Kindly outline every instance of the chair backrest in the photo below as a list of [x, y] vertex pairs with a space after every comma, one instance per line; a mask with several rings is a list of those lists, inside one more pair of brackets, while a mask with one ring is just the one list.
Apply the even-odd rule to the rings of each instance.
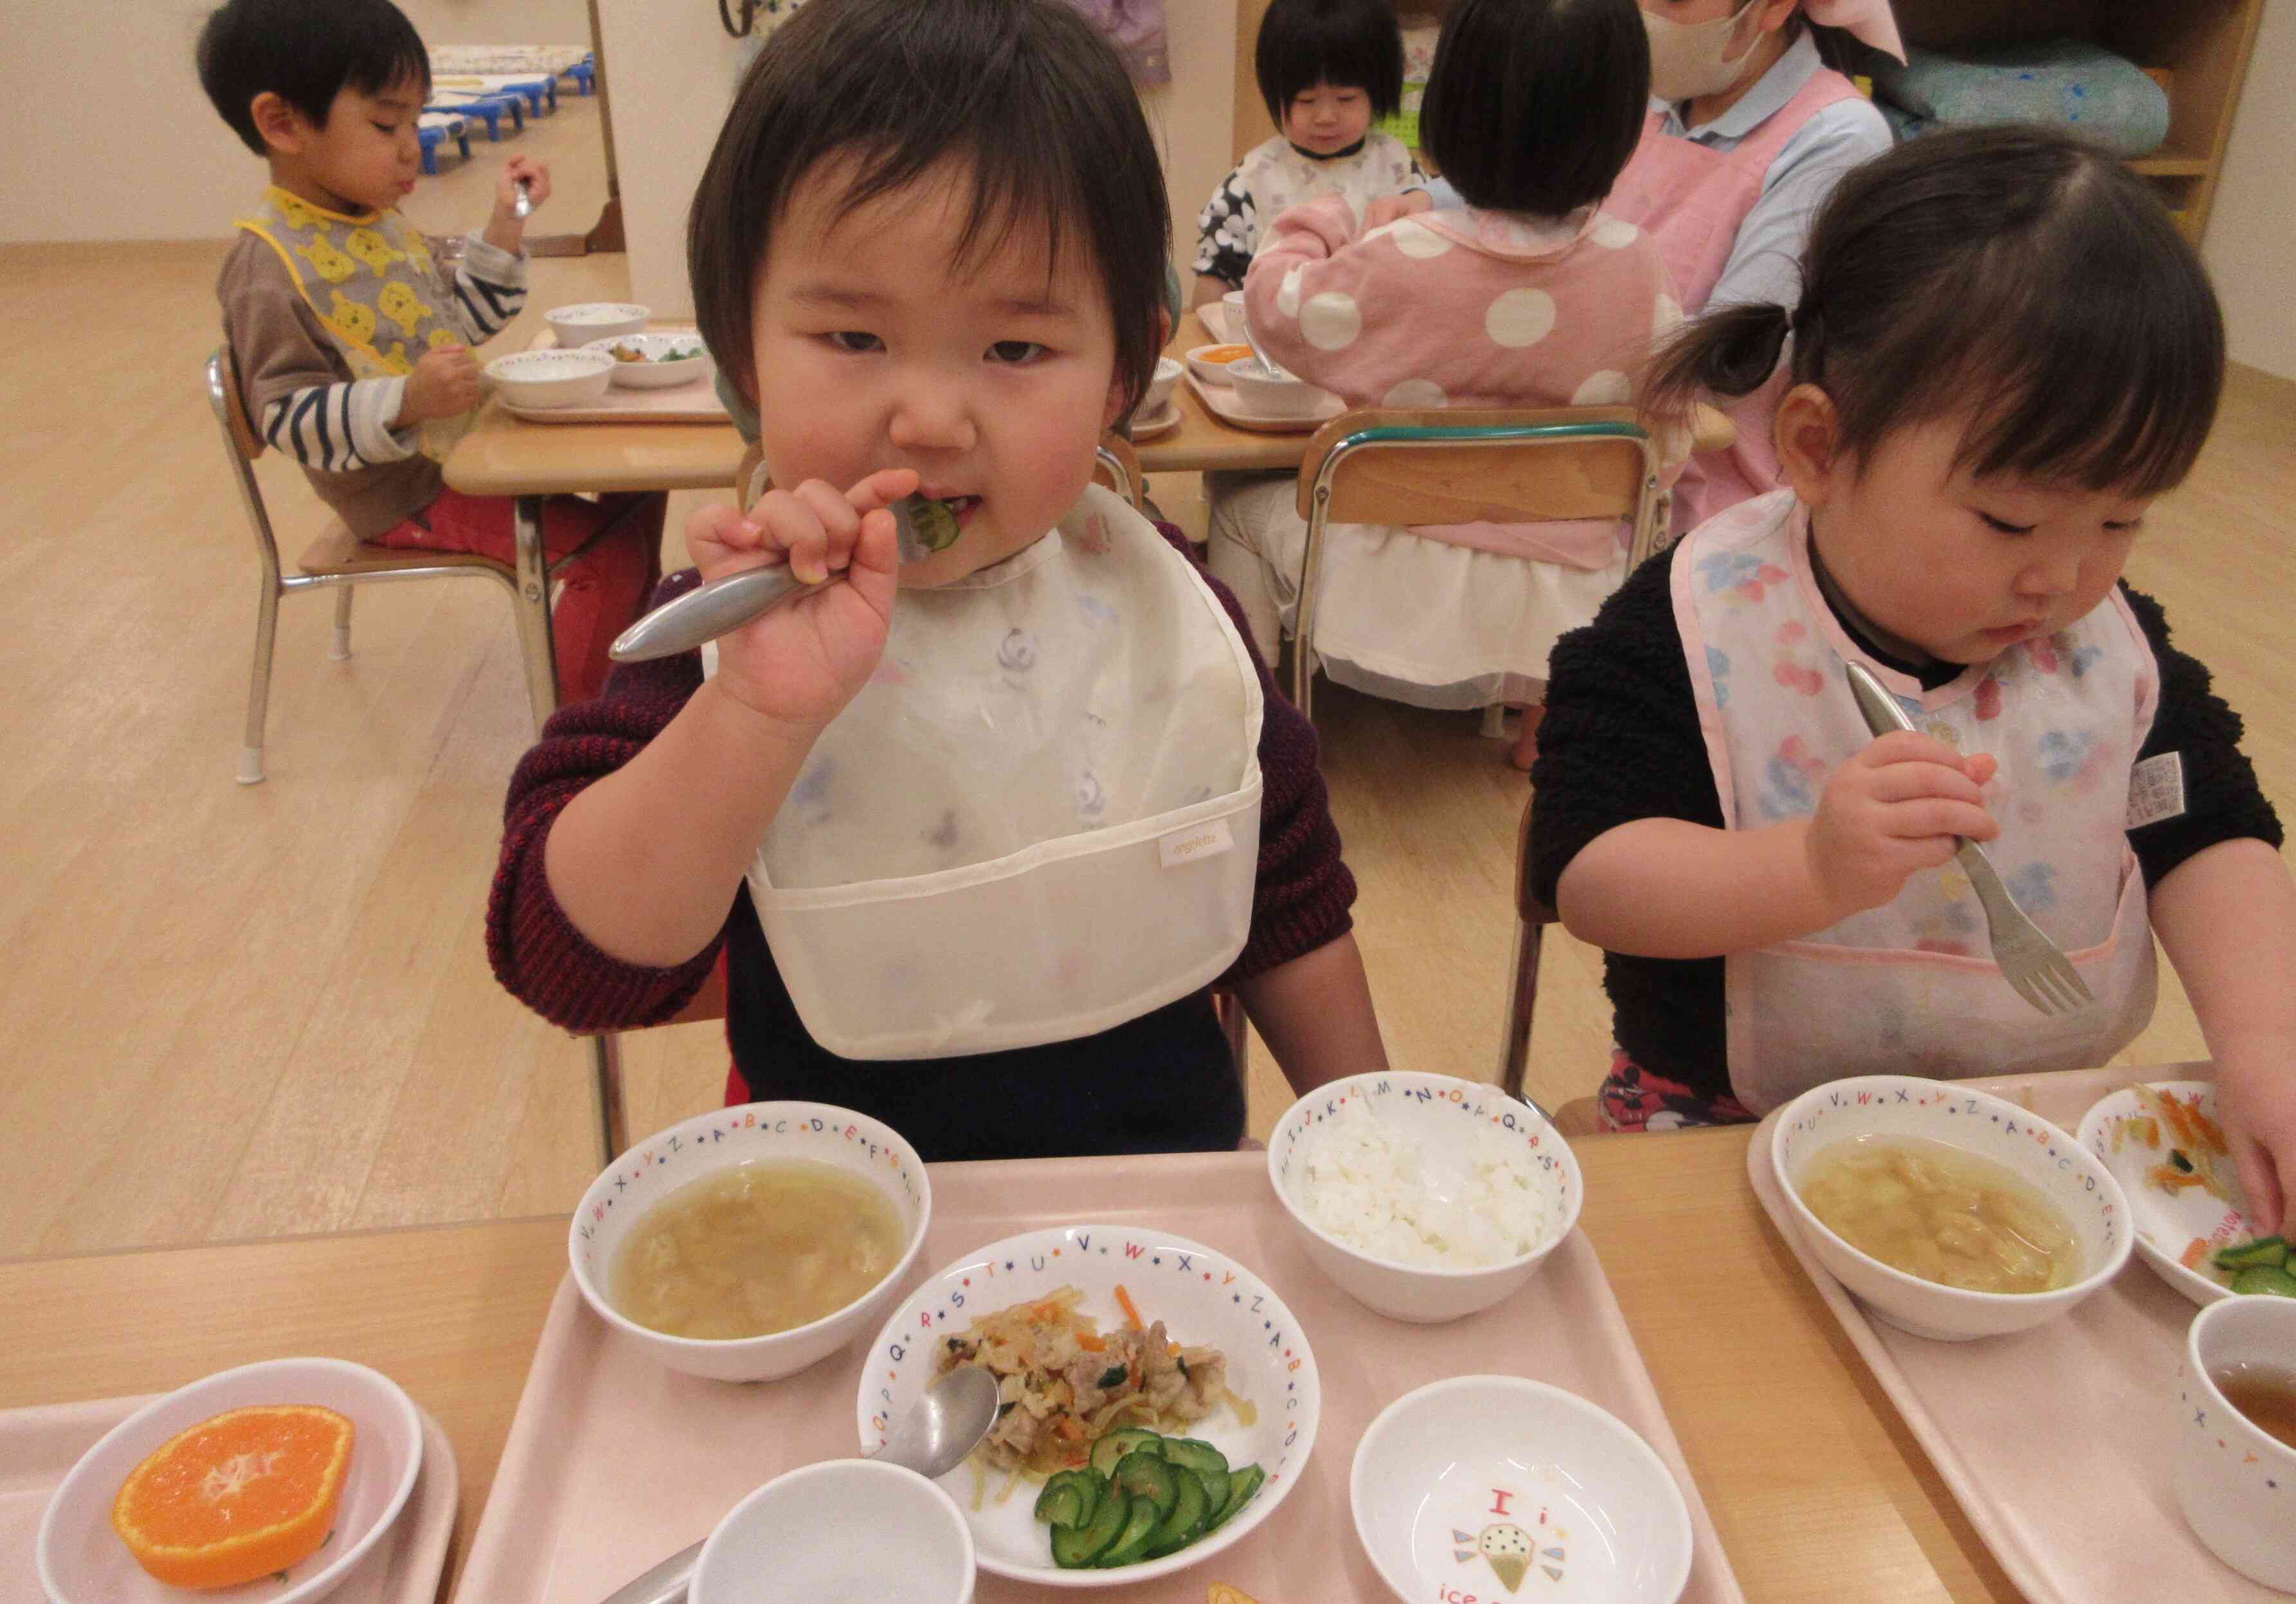
[[252, 462], [266, 449], [247, 412], [236, 360], [227, 342], [217, 348], [208, 365], [208, 382], [210, 400], [229, 442], [243, 459]]
[[1357, 409], [1322, 425], [1310, 441], [1300, 471], [1298, 511], [1304, 520], [1313, 518], [1320, 497], [1327, 521], [1406, 526], [1478, 521], [1520, 522], [1616, 517], [1636, 520], [1638, 543], [1658, 502], [1657, 447], [1633, 407], [1546, 409]]
[[1515, 868], [1514, 900], [1519, 919], [1526, 925], [1546, 925], [1558, 922], [1559, 916], [1554, 908], [1538, 898], [1532, 889], [1530, 847], [1534, 799], [1526, 803], [1519, 829]]

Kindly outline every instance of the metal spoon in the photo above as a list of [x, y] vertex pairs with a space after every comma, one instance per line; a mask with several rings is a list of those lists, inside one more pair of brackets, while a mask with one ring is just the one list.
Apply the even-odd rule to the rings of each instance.
[[523, 219], [530, 216], [534, 209], [529, 180], [521, 178], [515, 182], [515, 192], [512, 205], [513, 218]]
[[[820, 587], [796, 580], [785, 564], [747, 569], [705, 583], [640, 618], [618, 636], [609, 651], [612, 660], [624, 663], [647, 660], [689, 651], [738, 628], [789, 601]], [[944, 510], [937, 515], [925, 510], [941, 506], [925, 497], [913, 495], [893, 504], [900, 562], [913, 563], [952, 543], [957, 532], [954, 520]]]
[[[935, 1480], [959, 1466], [993, 1427], [998, 1414], [999, 1391], [996, 1378], [987, 1370], [970, 1366], [955, 1369], [934, 1383], [897, 1425], [883, 1446], [869, 1458], [900, 1465]], [[698, 1542], [616, 1590], [602, 1604], [683, 1604], [703, 1544]]]

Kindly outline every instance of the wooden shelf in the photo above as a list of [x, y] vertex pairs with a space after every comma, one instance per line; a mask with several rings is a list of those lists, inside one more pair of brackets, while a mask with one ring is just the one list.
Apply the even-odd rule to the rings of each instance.
[[2130, 160], [2127, 164], [2131, 171], [2145, 176], [2205, 176], [2211, 171], [2214, 164], [2207, 158], [2160, 153], [2152, 156]]

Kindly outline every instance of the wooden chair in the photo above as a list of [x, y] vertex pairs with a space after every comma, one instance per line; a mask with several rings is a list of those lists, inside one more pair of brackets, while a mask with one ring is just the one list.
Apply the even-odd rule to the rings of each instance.
[[[1532, 808], [1526, 805], [1518, 835], [1514, 889], [1517, 919], [1507, 1012], [1500, 1058], [1499, 1082], [1505, 1093], [1529, 1101], [1525, 1085], [1545, 927], [1559, 921], [1555, 910], [1535, 896], [1530, 885], [1529, 840]], [[1597, 1097], [1588, 1096], [1567, 1101], [1553, 1111], [1549, 1119], [1566, 1138], [1603, 1133]]]
[[1097, 450], [1093, 481], [1110, 488], [1138, 510], [1142, 508], [1145, 495], [1145, 479], [1130, 441], [1112, 431], [1104, 434]]
[[298, 559], [296, 573], [283, 573], [276, 537], [252, 465], [266, 448], [248, 416], [234, 357], [227, 346], [218, 349], [205, 364], [206, 387], [254, 539], [260, 572], [255, 646], [248, 708], [237, 778], [244, 785], [263, 781], [266, 721], [280, 599], [291, 593], [332, 587], [336, 593], [334, 630], [329, 655], [334, 661], [348, 659], [353, 591], [357, 585], [439, 578], [480, 577], [500, 584], [509, 598], [522, 642], [529, 700], [537, 731], [557, 703], [549, 611], [549, 574], [539, 549], [515, 566], [475, 554], [393, 549], [361, 541], [334, 518]]
[[[1324, 424], [1310, 440], [1299, 473], [1297, 510], [1307, 524], [1292, 673], [1292, 699], [1307, 716], [1316, 661], [1312, 645], [1324, 539], [1331, 522], [1408, 526], [1478, 521], [1523, 522], [1603, 518], [1631, 519], [1630, 569], [1660, 547], [1668, 527], [1669, 497], [1660, 487], [1660, 448], [1634, 407], [1610, 406], [1549, 409], [1357, 409]], [[1695, 448], [1710, 451], [1731, 444], [1735, 431], [1721, 413], [1702, 406], [1697, 422]]]

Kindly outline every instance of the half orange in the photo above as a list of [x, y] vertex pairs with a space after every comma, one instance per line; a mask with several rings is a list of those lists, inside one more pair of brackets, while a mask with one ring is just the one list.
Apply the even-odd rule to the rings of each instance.
[[233, 1586], [285, 1570], [320, 1548], [331, 1533], [356, 1435], [351, 1420], [331, 1410], [311, 1405], [266, 1405], [232, 1410], [195, 1425], [163, 1444], [129, 1475], [115, 1499], [111, 1523], [144, 1569], [163, 1583], [193, 1589]]

